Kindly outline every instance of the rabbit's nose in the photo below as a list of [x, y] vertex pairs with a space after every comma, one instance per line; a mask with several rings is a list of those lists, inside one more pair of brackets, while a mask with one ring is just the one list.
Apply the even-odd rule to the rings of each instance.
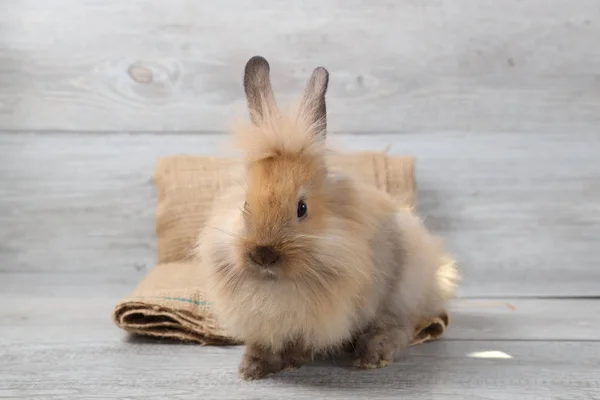
[[256, 263], [261, 266], [265, 266], [273, 264], [280, 258], [280, 254], [276, 250], [269, 246], [257, 246], [249, 252], [249, 257]]

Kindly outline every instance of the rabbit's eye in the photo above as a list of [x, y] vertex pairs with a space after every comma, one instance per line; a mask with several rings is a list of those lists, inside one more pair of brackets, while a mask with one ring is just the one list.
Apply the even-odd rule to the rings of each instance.
[[307, 206], [304, 200], [300, 200], [298, 203], [297, 208], [297, 218], [300, 220], [304, 218], [306, 216], [307, 212]]

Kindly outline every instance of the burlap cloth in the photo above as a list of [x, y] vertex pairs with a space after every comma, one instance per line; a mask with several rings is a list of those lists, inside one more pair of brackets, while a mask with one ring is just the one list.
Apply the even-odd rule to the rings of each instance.
[[[154, 181], [157, 192], [156, 227], [157, 245], [157, 264], [132, 293], [117, 304], [113, 313], [113, 321], [121, 328], [130, 333], [195, 342], [203, 345], [236, 344], [218, 324], [203, 294], [203, 282], [198, 278], [197, 265], [191, 258], [191, 252], [197, 235], [208, 216], [215, 195], [229, 185], [238, 184], [237, 175], [241, 167], [237, 159], [221, 157], [173, 156], [159, 159], [154, 172]], [[413, 157], [392, 157], [383, 152], [359, 152], [340, 155], [336, 154], [329, 156], [331, 167], [346, 170], [388, 192], [407, 208], [414, 208], [416, 200], [416, 189]], [[449, 316], [445, 313], [438, 318], [422, 322], [415, 332], [412, 345], [439, 338], [445, 332]]]

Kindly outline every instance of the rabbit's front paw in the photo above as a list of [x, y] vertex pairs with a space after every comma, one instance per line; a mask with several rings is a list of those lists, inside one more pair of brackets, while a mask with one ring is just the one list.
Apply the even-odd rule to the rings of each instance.
[[262, 346], [256, 345], [248, 345], [245, 352], [239, 368], [239, 374], [242, 379], [248, 381], [262, 379], [271, 374], [276, 373], [285, 369], [291, 369], [298, 368], [302, 364], [303, 358], [302, 353], [292, 346], [287, 346], [286, 351], [274, 353]]
[[239, 375], [241, 379], [248, 381], [256, 380], [264, 378], [272, 372], [272, 366], [268, 362], [268, 361], [261, 358], [248, 355], [245, 354], [239, 367]]
[[367, 331], [357, 340], [355, 355], [356, 353], [356, 359], [353, 366], [360, 368], [382, 368], [387, 366], [394, 361], [396, 354], [407, 346], [408, 342], [408, 337], [404, 331], [397, 328], [386, 331]]

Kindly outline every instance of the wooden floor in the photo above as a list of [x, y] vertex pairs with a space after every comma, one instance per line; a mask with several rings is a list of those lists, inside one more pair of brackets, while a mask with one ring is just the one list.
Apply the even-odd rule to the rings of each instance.
[[[0, 399], [284, 399], [379, 399], [600, 400], [600, 45], [600, 2], [596, 0], [348, 0], [223, 0], [218, 2], [190, 0], [0, 0]], [[155, 263], [153, 166], [160, 155], [220, 153], [231, 120], [246, 110], [241, 81], [244, 62], [257, 53], [270, 59], [276, 99], [287, 102], [300, 93], [311, 69], [321, 64], [330, 70], [327, 111], [333, 136], [347, 150], [381, 150], [391, 145], [391, 153], [415, 155], [417, 162], [418, 208], [428, 227], [443, 236], [460, 264], [463, 277], [458, 299], [451, 304], [451, 326], [441, 341], [411, 348], [394, 364], [383, 370], [359, 371], [347, 367], [344, 360], [308, 366], [258, 382], [242, 383], [236, 375], [242, 348], [201, 347], [129, 337], [111, 322], [112, 306], [134, 289]]]

